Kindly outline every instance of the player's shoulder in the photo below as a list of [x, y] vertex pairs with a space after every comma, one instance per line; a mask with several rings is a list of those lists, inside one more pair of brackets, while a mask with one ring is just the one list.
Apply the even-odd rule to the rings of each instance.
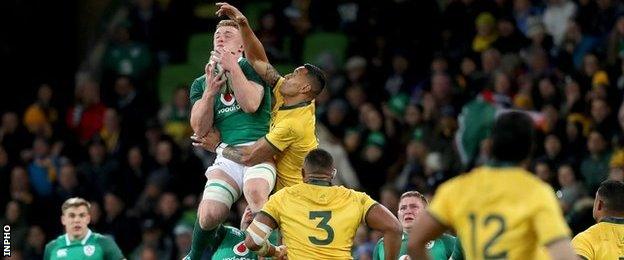
[[101, 233], [93, 232], [92, 235], [93, 236], [93, 240], [97, 242], [98, 243], [106, 244], [109, 243], [114, 243], [114, 239], [111, 236], [102, 234]]
[[205, 82], [206, 78], [206, 76], [207, 75], [204, 74], [200, 75], [201, 76], [195, 78], [193, 82], [193, 83], [200, 82]]
[[61, 235], [56, 238], [50, 241], [46, 244], [46, 248], [53, 248], [59, 245], [61, 242], [65, 240], [64, 235]]
[[457, 238], [456, 237], [449, 234], [444, 233], [436, 240], [438, 240], [444, 244], [452, 247], [453, 246], [454, 246], [457, 240]]
[[603, 233], [602, 232], [602, 227], [601, 223], [598, 223], [591, 226], [584, 231], [581, 232], [574, 236], [573, 240], [586, 239], [587, 239], [597, 234]]

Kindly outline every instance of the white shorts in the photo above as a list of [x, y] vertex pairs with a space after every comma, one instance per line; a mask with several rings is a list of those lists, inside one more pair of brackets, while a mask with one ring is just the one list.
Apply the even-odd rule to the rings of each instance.
[[[235, 181], [239, 188], [242, 192], [243, 183], [245, 172], [248, 167], [246, 166], [230, 160], [226, 158], [221, 155], [218, 155], [212, 165], [208, 167], [205, 173], [206, 177], [210, 180], [210, 173], [215, 170], [218, 169], [223, 171]], [[246, 143], [236, 146], [248, 146], [253, 144], [256, 142], [250, 142]]]

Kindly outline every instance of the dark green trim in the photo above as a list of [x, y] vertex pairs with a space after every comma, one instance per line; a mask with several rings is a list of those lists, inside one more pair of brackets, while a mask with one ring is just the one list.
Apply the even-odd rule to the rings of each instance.
[[276, 151], [282, 152], [282, 150], [281, 150], [270, 141], [266, 136], [265, 134], [264, 138], [270, 146], [271, 145]]
[[552, 239], [543, 244], [546, 248], [547, 247], [557, 242], [564, 240], [568, 240], [570, 239], [569, 236], [565, 235], [561, 235], [563, 236], [559, 236]]
[[236, 198], [228, 188], [223, 185], [219, 183], [210, 183], [210, 184], [206, 186], [206, 188], [212, 186], [218, 187], [223, 189], [226, 190], [231, 197], [233, 201], [234, 201], [238, 200]]
[[601, 219], [600, 222], [612, 223], [617, 224], [624, 224], [624, 218], [618, 217], [605, 217]]
[[330, 181], [315, 179], [309, 179], [307, 183], [308, 184], [322, 186], [332, 186], [332, 183]]
[[368, 215], [372, 208], [380, 204], [376, 202], [377, 203], [375, 203], [368, 208], [364, 216], [365, 216], [365, 219], [364, 220], [367, 226], [369, 226], [368, 221], [367, 223], [367, 219]]
[[270, 218], [274, 223], [277, 226], [279, 226], [279, 224], [275, 219], [275, 218], [268, 213], [262, 210], [258, 212], [257, 211], [257, 215], [259, 213], [261, 213], [266, 216]]
[[590, 260], [584, 256], [580, 255], [576, 255], [579, 257], [584, 260]]
[[486, 163], [486, 166], [494, 168], [513, 167], [519, 167], [517, 162], [503, 161], [491, 160]]
[[268, 170], [270, 172], [271, 172], [272, 175], [274, 179], [276, 178], [276, 174], [273, 169], [270, 168], [265, 166], [255, 166], [256, 168], [260, 168]]
[[284, 105], [279, 108], [279, 110], [288, 110], [297, 108], [302, 107], [304, 107], [310, 105], [312, 101], [306, 101], [295, 104], [287, 106], [288, 105]]

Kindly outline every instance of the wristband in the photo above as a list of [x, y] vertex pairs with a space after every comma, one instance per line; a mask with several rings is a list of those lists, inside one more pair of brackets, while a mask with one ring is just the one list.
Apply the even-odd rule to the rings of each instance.
[[226, 143], [220, 142], [218, 146], [215, 149], [216, 154], [220, 156], [222, 156], [222, 153], [224, 149], [228, 146]]

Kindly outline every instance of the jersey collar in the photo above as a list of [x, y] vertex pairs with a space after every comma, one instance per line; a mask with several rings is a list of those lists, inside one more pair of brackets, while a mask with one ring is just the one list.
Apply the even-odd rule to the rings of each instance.
[[[86, 243], [86, 242], [92, 234], [92, 232], [89, 228], [88, 231], [84, 238], [79, 242], [83, 245], [87, 244]], [[68, 246], [72, 243], [71, 242], [69, 238], [67, 232], [65, 235], [66, 246]]]
[[312, 101], [306, 101], [291, 105], [284, 105], [279, 108], [279, 110], [286, 110], [293, 109], [306, 106], [310, 104], [311, 104]]
[[331, 182], [322, 180], [310, 179], [307, 183], [312, 185], [325, 186], [331, 186]]
[[624, 224], [624, 218], [622, 217], [605, 217], [601, 219], [600, 222], [604, 222], [618, 224]]

